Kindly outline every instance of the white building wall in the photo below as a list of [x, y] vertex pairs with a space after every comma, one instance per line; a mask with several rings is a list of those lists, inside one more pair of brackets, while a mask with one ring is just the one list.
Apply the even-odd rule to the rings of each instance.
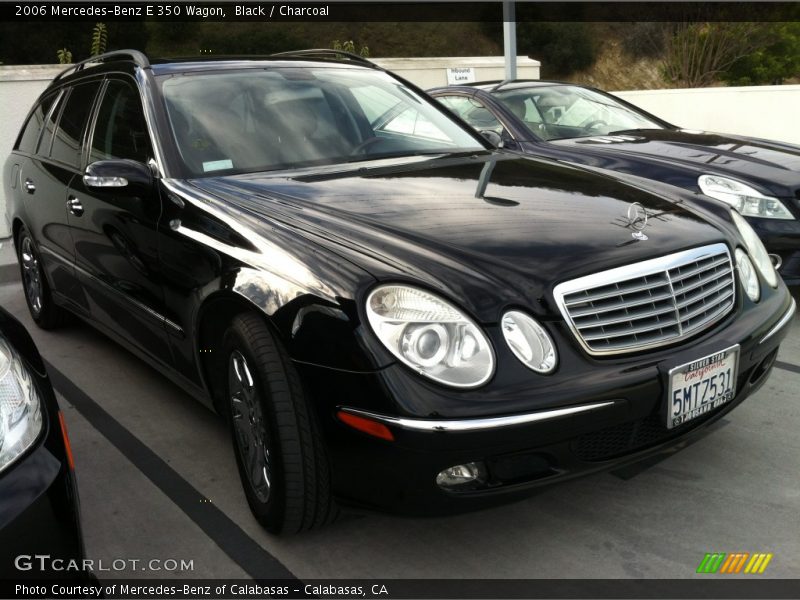
[[[375, 58], [371, 60], [382, 67], [393, 72], [417, 85], [423, 89], [448, 85], [447, 70], [450, 68], [471, 69], [474, 75], [474, 81], [504, 80], [505, 76], [505, 64], [503, 56], [484, 56], [482, 57], [437, 57], [415, 58]], [[524, 79], [539, 79], [541, 63], [525, 56], [517, 56], [517, 78]]]
[[632, 91], [614, 92], [618, 96], [673, 124], [686, 128], [772, 139], [800, 145], [800, 85], [729, 87]]

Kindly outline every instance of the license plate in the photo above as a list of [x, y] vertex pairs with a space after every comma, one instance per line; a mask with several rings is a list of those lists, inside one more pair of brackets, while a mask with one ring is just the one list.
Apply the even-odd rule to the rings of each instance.
[[735, 396], [738, 362], [739, 346], [735, 345], [722, 351], [676, 367], [669, 371], [669, 387], [667, 417], [667, 427], [671, 429], [707, 413], [732, 400]]

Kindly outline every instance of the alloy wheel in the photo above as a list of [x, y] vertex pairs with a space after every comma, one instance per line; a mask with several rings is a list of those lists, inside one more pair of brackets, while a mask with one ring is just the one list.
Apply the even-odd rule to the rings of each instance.
[[20, 255], [23, 272], [23, 281], [26, 295], [30, 304], [32, 311], [37, 315], [41, 313], [43, 304], [42, 299], [42, 285], [40, 265], [35, 253], [32, 241], [30, 237], [25, 237], [22, 242]]
[[272, 477], [267, 429], [262, 408], [262, 400], [246, 360], [239, 351], [234, 350], [230, 355], [228, 377], [232, 420], [239, 453], [253, 491], [260, 501], [266, 503], [270, 497]]

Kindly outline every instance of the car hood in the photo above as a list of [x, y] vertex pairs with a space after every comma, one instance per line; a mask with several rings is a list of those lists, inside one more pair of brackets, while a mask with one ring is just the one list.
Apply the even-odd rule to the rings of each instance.
[[556, 146], [593, 154], [625, 156], [640, 161], [672, 164], [700, 174], [705, 173], [726, 174], [739, 179], [744, 179], [762, 186], [778, 197], [793, 197], [800, 192], [800, 147], [780, 142], [728, 135], [682, 130], [631, 130], [608, 135], [550, 141]]
[[[554, 284], [578, 276], [725, 239], [723, 232], [707, 223], [701, 215], [683, 202], [647, 192], [618, 179], [552, 161], [523, 158], [505, 152], [467, 157], [444, 157], [422, 160], [360, 163], [332, 169], [271, 174], [267, 173], [197, 179], [189, 183], [252, 215], [283, 223], [348, 257], [380, 279], [399, 278], [421, 282], [467, 305], [482, 322], [494, 322], [503, 306], [520, 303], [539, 313], [554, 313], [551, 291]], [[626, 215], [635, 201], [647, 210], [646, 241], [635, 240]], [[263, 235], [270, 235], [267, 222]]]

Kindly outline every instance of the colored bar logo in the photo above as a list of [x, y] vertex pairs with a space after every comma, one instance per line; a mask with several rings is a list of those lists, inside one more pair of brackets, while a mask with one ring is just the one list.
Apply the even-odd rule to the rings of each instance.
[[773, 557], [773, 553], [756, 553], [752, 554], [739, 552], [740, 553], [706, 553], [703, 559], [697, 569], [695, 573], [704, 574], [763, 574]]

